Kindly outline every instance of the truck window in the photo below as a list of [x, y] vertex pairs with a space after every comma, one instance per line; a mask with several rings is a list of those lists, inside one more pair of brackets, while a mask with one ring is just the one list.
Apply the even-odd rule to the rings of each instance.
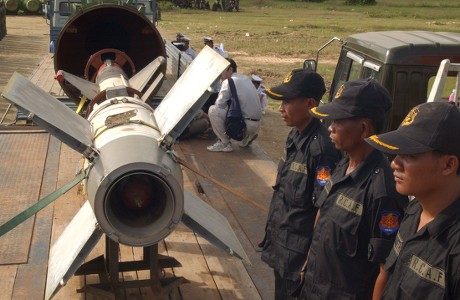
[[[445, 83], [442, 94], [442, 100], [447, 101], [450, 95], [453, 91], [454, 88], [455, 90], [456, 80], [456, 76], [448, 76]], [[426, 99], [429, 95], [431, 91], [431, 89], [435, 80], [436, 76], [433, 76], [429, 78]], [[459, 91], [458, 93], [457, 91], [457, 95], [460, 95]]]
[[375, 79], [381, 83], [381, 75], [380, 71], [381, 65], [378, 64], [371, 61], [366, 61], [365, 58], [360, 55], [346, 49], [343, 49], [341, 54], [339, 60], [336, 70], [334, 81], [331, 90], [330, 95], [330, 99], [332, 99], [332, 95], [334, 95], [339, 87], [345, 82], [351, 80], [370, 77]]
[[345, 82], [352, 79], [358, 78], [361, 70], [361, 65], [363, 60], [360, 56], [353, 53], [345, 49], [342, 49], [337, 66], [332, 86], [331, 87], [329, 99], [332, 99], [332, 97], [336, 92], [339, 87]]
[[379, 72], [381, 67], [382, 66], [378, 64], [370, 61], [365, 61], [363, 65], [363, 69], [362, 78], [372, 78], [378, 81], [378, 82], [382, 82], [381, 79], [381, 72]]

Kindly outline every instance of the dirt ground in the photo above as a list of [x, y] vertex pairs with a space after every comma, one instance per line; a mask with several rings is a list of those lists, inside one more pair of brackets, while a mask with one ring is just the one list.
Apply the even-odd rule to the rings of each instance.
[[254, 142], [259, 145], [275, 163], [278, 163], [280, 158], [283, 153], [286, 139], [289, 132], [291, 128], [284, 125], [279, 112], [276, 110], [268, 108], [262, 118], [262, 122], [258, 137]]
[[[41, 16], [7, 16], [7, 21], [8, 35], [0, 43], [0, 60], [2, 64], [2, 69], [0, 72], [0, 92], [2, 92], [4, 87], [15, 70], [28, 77], [36, 67], [48, 50], [49, 40], [48, 26], [45, 21]], [[271, 108], [267, 108], [266, 113], [263, 117], [259, 136], [254, 143], [259, 145], [276, 164], [278, 162], [282, 154], [286, 138], [290, 128], [284, 125], [278, 111]], [[8, 104], [5, 100], [0, 97], [0, 117], [2, 116]], [[31, 38], [35, 39], [34, 47], [26, 46], [26, 41]], [[7, 117], [5, 121], [11, 121]], [[14, 118], [13, 114], [10, 118]]]

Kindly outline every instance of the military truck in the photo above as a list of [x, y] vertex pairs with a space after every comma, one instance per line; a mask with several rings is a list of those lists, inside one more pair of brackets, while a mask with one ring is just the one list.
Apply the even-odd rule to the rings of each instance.
[[[421, 103], [426, 102], [442, 59], [448, 59], [453, 63], [460, 63], [460, 33], [446, 32], [411, 31], [383, 31], [381, 32], [370, 32], [354, 34], [344, 40], [334, 37], [318, 50], [316, 59], [304, 61], [304, 68], [316, 69], [320, 51], [335, 41], [339, 41], [342, 45], [340, 54], [330, 89], [329, 100], [331, 101], [337, 90], [343, 82], [355, 79], [373, 77], [389, 90], [393, 98], [393, 105], [386, 119], [384, 131], [396, 129], [411, 108]], [[448, 78], [443, 94], [443, 98], [446, 102], [455, 84], [456, 73], [449, 73], [450, 81]]]

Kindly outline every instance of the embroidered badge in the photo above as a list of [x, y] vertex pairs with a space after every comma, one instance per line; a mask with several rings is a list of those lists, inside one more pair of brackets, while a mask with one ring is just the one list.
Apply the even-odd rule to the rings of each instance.
[[318, 183], [322, 186], [324, 186], [330, 181], [331, 177], [331, 170], [329, 167], [325, 166], [318, 166], [316, 169], [316, 179]]
[[400, 126], [406, 126], [412, 124], [416, 117], [419, 111], [419, 109], [417, 108], [413, 108], [407, 115], [403, 121], [402, 122]]
[[383, 211], [382, 214], [379, 224], [379, 227], [381, 231], [388, 235], [390, 235], [396, 232], [399, 228], [399, 218], [400, 214], [399, 212], [389, 211]]
[[288, 73], [284, 79], [283, 82], [286, 83], [290, 82], [292, 78], [293, 74], [292, 70], [291, 72]]
[[344, 84], [342, 84], [337, 91], [334, 97], [334, 99], [336, 99], [340, 97], [344, 89]]
[[352, 213], [358, 216], [362, 216], [363, 212], [363, 204], [340, 193], [339, 194], [336, 201], [336, 205], [347, 211]]
[[309, 174], [307, 172], [307, 168], [306, 164], [299, 163], [294, 161], [290, 165], [290, 170], [294, 172], [306, 174], [305, 175]]
[[431, 282], [436, 284], [445, 289], [446, 285], [446, 279], [445, 270], [440, 268], [435, 267], [423, 259], [412, 254], [409, 264], [409, 268], [419, 276]]

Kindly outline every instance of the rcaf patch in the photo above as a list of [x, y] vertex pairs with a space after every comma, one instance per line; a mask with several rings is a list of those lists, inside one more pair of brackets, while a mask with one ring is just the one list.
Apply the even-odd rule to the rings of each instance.
[[390, 235], [394, 233], [398, 230], [400, 225], [399, 222], [400, 213], [399, 212], [389, 211], [383, 211], [382, 214], [379, 224], [379, 227], [381, 231], [388, 235]]
[[322, 186], [324, 186], [330, 181], [331, 177], [331, 170], [329, 167], [325, 166], [318, 166], [316, 169], [316, 179], [318, 183]]

